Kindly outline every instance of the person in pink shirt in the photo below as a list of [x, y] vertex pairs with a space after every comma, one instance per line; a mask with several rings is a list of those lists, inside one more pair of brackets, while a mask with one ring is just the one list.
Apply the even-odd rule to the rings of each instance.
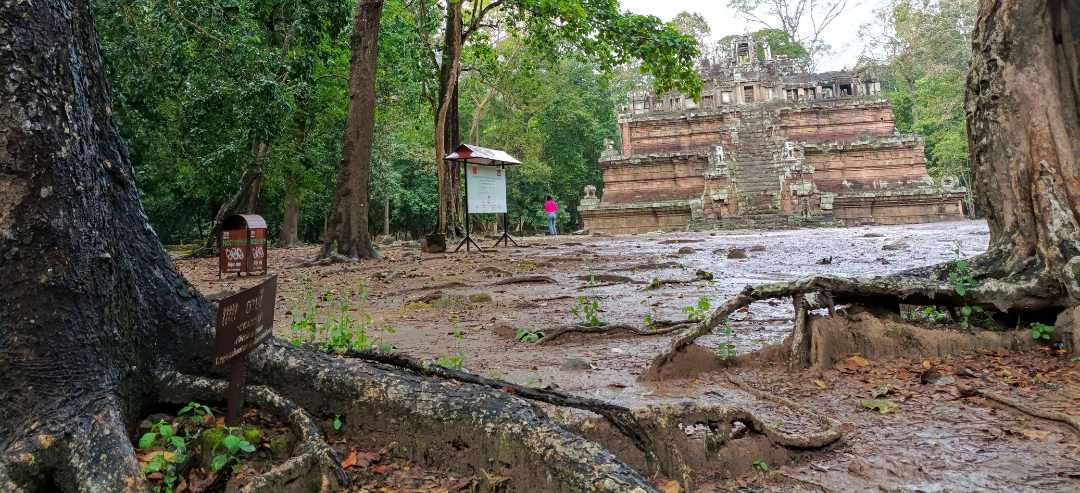
[[548, 226], [548, 235], [556, 235], [556, 219], [558, 208], [558, 206], [552, 196], [548, 195], [543, 207], [546, 214]]

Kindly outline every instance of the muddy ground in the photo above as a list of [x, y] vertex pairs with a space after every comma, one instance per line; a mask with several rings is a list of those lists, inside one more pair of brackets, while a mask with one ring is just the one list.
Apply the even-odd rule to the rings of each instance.
[[[706, 297], [713, 307], [748, 284], [788, 280], [814, 274], [861, 276], [880, 275], [982, 253], [989, 241], [985, 222], [968, 221], [936, 224], [759, 232], [671, 233], [610, 237], [582, 236], [520, 238], [521, 247], [452, 254], [423, 254], [414, 243], [383, 244], [381, 261], [298, 268], [293, 266], [316, 251], [315, 247], [271, 250], [270, 266], [280, 278], [275, 333], [285, 339], [299, 336], [292, 324], [313, 306], [321, 323], [336, 315], [343, 301], [354, 318], [373, 317], [369, 334], [411, 356], [461, 363], [475, 373], [635, 406], [684, 401], [740, 406], [793, 428], [801, 421], [792, 410], [739, 389], [728, 381], [729, 374], [772, 394], [784, 396], [845, 423], [850, 431], [841, 442], [824, 450], [774, 457], [748, 457], [739, 466], [710, 472], [696, 491], [727, 491], [741, 486], [763, 491], [1080, 491], [1080, 436], [1070, 428], [977, 398], [961, 398], [960, 386], [989, 388], [1058, 411], [1080, 415], [1080, 364], [1048, 348], [1020, 352], [984, 351], [953, 357], [867, 361], [856, 356], [825, 369], [789, 372], [779, 365], [758, 364], [708, 372], [679, 381], [645, 385], [635, 379], [672, 335], [598, 334], [571, 334], [539, 344], [515, 341], [517, 330], [547, 332], [579, 322], [571, 312], [582, 296], [598, 299], [598, 318], [608, 324], [645, 328], [647, 315], [656, 320], [686, 320], [684, 308]], [[779, 342], [790, 332], [792, 313], [790, 302], [759, 303], [732, 318], [733, 334], [704, 337], [699, 343], [712, 349], [731, 344], [740, 356]], [[178, 261], [179, 269], [205, 294], [233, 291], [257, 282], [260, 278], [218, 278], [215, 259]], [[884, 392], [897, 407], [886, 415], [862, 408], [858, 402]], [[654, 280], [693, 281], [645, 289]], [[756, 459], [773, 463], [766, 474], [751, 465]], [[927, 366], [941, 375], [931, 383], [923, 383]], [[713, 274], [712, 281], [695, 280], [698, 270]], [[747, 258], [730, 258], [732, 249], [743, 249]]]

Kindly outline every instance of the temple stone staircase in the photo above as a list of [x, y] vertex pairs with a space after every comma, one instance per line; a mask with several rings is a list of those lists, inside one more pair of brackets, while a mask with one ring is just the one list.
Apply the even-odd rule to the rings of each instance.
[[732, 181], [739, 216], [758, 216], [780, 213], [781, 172], [779, 164], [775, 159], [784, 143], [774, 141], [771, 128], [774, 120], [770, 111], [757, 108], [753, 108], [741, 113], [738, 140], [734, 150], [734, 164], [732, 168]]

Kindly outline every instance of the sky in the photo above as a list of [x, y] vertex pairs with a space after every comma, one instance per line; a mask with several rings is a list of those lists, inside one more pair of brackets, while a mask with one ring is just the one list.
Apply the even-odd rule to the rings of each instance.
[[[747, 22], [733, 11], [727, 7], [727, 0], [620, 0], [623, 9], [636, 13], [654, 15], [665, 21], [669, 21], [682, 10], [700, 13], [710, 25], [713, 41], [727, 35], [752, 32], [760, 28], [759, 24]], [[862, 43], [858, 39], [859, 26], [872, 21], [872, 13], [881, 0], [849, 0], [849, 7], [827, 29], [824, 36], [826, 42], [834, 48], [833, 53], [821, 59], [817, 67], [819, 71], [836, 70], [854, 66], [861, 52]]]

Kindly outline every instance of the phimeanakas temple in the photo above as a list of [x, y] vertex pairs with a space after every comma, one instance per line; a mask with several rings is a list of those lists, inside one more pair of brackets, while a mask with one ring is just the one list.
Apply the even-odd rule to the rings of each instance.
[[602, 197], [597, 197], [593, 186], [587, 187], [579, 208], [586, 230], [615, 234], [694, 229], [783, 227], [816, 224], [900, 224], [962, 219], [963, 192], [954, 179], [933, 180], [927, 173], [923, 144], [919, 136], [897, 133], [890, 103], [880, 95], [880, 83], [869, 74], [852, 71], [809, 73], [798, 60], [772, 56], [767, 44], [756, 45], [751, 36], [738, 36], [727, 46], [719, 46], [698, 63], [705, 87], [699, 104], [680, 94], [657, 95], [647, 91], [635, 91], [620, 112], [621, 149], [608, 142], [600, 160], [604, 184]]

